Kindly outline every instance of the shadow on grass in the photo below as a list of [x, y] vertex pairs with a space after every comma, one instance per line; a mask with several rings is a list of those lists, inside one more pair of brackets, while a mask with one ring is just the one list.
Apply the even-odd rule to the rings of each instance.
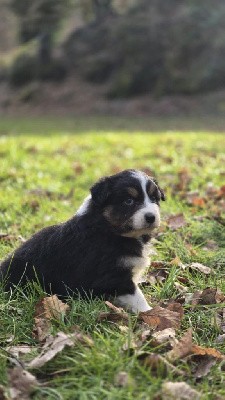
[[190, 132], [213, 133], [225, 133], [225, 117], [208, 116], [194, 117], [189, 116], [183, 117], [147, 117], [132, 117], [100, 116], [60, 117], [50, 116], [48, 117], [20, 117], [16, 118], [2, 117], [0, 123], [0, 136], [4, 135], [15, 136], [23, 134], [28, 135], [39, 135], [43, 136], [56, 135], [65, 135], [85, 133], [97, 133], [101, 134], [112, 133], [150, 133], [155, 134], [163, 132], [172, 132], [185, 133]]

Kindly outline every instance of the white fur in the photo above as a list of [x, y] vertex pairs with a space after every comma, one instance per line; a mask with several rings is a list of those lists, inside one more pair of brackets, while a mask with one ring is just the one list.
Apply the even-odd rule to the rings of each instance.
[[148, 230], [146, 226], [145, 215], [147, 213], [152, 213], [155, 217], [155, 222], [151, 225], [151, 229], [153, 229], [159, 227], [160, 223], [160, 217], [159, 208], [157, 204], [152, 202], [151, 201], [146, 191], [147, 178], [142, 173], [138, 172], [133, 172], [133, 176], [138, 179], [141, 185], [144, 195], [144, 200], [142, 208], [141, 208], [134, 214], [132, 218], [133, 222], [133, 229], [135, 230], [144, 229], [145, 227], [145, 232], [143, 232], [143, 234], [150, 230], [148, 227]]
[[89, 204], [90, 204], [91, 196], [92, 195], [88, 195], [84, 200], [80, 207], [79, 208], [76, 213], [77, 217], [78, 216], [84, 215], [87, 212]]
[[149, 310], [153, 307], [150, 307], [145, 298], [141, 290], [137, 285], [136, 288], [134, 295], [129, 295], [131, 294], [126, 295], [118, 296], [116, 300], [117, 304], [122, 306], [135, 313], [144, 312]]
[[151, 245], [148, 243], [144, 245], [144, 246], [141, 257], [133, 257], [129, 256], [121, 258], [121, 262], [123, 266], [127, 267], [132, 269], [132, 279], [135, 284], [141, 283], [144, 272], [149, 266], [150, 262], [149, 255], [151, 252]]

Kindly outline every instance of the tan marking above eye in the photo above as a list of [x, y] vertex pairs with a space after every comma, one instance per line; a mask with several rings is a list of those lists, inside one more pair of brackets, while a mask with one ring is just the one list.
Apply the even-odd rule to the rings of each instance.
[[150, 181], [150, 185], [148, 189], [148, 195], [150, 195], [151, 196], [154, 192], [156, 188], [156, 186], [154, 182]]
[[135, 198], [137, 198], [139, 194], [137, 190], [133, 187], [128, 187], [127, 190], [129, 194], [130, 195]]

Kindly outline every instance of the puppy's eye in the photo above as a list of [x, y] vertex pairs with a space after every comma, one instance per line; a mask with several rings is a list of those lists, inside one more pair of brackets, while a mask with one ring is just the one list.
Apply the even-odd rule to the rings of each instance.
[[150, 199], [151, 201], [157, 204], [159, 203], [159, 199], [155, 196], [151, 196]]
[[124, 200], [124, 204], [130, 206], [134, 204], [134, 199], [130, 198], [126, 198], [128, 199]]

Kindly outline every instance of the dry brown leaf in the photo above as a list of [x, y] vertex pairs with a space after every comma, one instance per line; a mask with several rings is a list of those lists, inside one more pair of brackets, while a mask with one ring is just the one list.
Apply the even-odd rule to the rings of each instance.
[[166, 308], [171, 311], [179, 313], [181, 321], [184, 315], [184, 310], [182, 306], [179, 302], [172, 301], [169, 303], [168, 304]]
[[30, 395], [35, 389], [35, 388], [39, 386], [39, 382], [37, 381], [36, 377], [29, 372], [25, 370], [21, 367], [13, 367], [15, 368], [9, 370], [8, 372], [9, 388], [10, 396], [12, 400], [28, 400], [30, 399]]
[[216, 288], [207, 288], [203, 290], [200, 297], [199, 304], [206, 305], [210, 304], [214, 304], [221, 303], [225, 301], [225, 296], [220, 289]]
[[192, 205], [200, 208], [204, 208], [206, 205], [205, 199], [201, 197], [196, 197], [194, 198], [193, 198], [191, 203]]
[[187, 287], [183, 285], [178, 282], [174, 282], [174, 286], [180, 294], [183, 294], [188, 292], [188, 287]]
[[79, 175], [83, 173], [84, 169], [84, 167], [78, 162], [73, 162], [72, 167], [72, 168], [77, 176], [78, 175]]
[[105, 304], [113, 311], [107, 312], [100, 312], [97, 318], [97, 321], [100, 322], [104, 320], [106, 320], [114, 323], [121, 322], [128, 324], [129, 318], [128, 313], [122, 308], [117, 307], [108, 301], [105, 302]]
[[97, 321], [100, 322], [104, 320], [106, 320], [115, 323], [120, 322], [120, 323], [122, 322], [126, 324], [128, 324], [129, 319], [128, 314], [124, 313], [106, 312], [100, 312], [98, 316]]
[[201, 291], [198, 290], [193, 293], [187, 293], [185, 296], [185, 304], [190, 304], [194, 307], [193, 308], [198, 304], [199, 304], [200, 299], [201, 297], [202, 291]]
[[201, 378], [207, 375], [210, 371], [212, 366], [216, 364], [217, 360], [217, 359], [211, 356], [199, 356], [197, 360], [194, 361], [197, 361], [197, 365], [196, 369], [194, 373], [194, 377], [199, 378]]
[[168, 351], [166, 355], [168, 360], [173, 362], [173, 361], [184, 358], [190, 355], [201, 356], [209, 356], [218, 359], [225, 359], [225, 356], [215, 348], [210, 348], [199, 346], [195, 344], [193, 344], [192, 337], [192, 331], [193, 330], [189, 329], [187, 331], [179, 341], [179, 342], [175, 343], [172, 350]]
[[136, 349], [138, 348], [138, 344], [135, 340], [130, 334], [127, 339], [123, 345], [122, 348], [122, 350], [129, 353], [129, 354], [133, 354], [135, 350]]
[[202, 264], [197, 262], [194, 262], [190, 264], [189, 268], [192, 269], [196, 270], [203, 273], [207, 275], [210, 274], [211, 274], [212, 270], [211, 268], [206, 266]]
[[193, 344], [192, 349], [192, 354], [196, 355], [205, 356], [210, 356], [217, 359], [225, 360], [225, 354], [224, 356], [221, 352], [214, 348], [209, 348], [200, 346]]
[[218, 250], [219, 246], [218, 245], [214, 240], [210, 239], [208, 239], [204, 245], [205, 246], [201, 249], [208, 251], [214, 251]]
[[59, 332], [55, 337], [48, 337], [45, 344], [42, 348], [41, 354], [33, 359], [28, 365], [29, 368], [39, 368], [41, 367], [56, 356], [59, 353], [67, 346], [72, 347], [77, 343], [80, 343], [84, 345], [92, 346], [93, 342], [90, 337], [78, 331], [73, 332], [75, 333], [67, 334], [63, 332]]
[[216, 311], [213, 318], [212, 319], [212, 325], [215, 326], [216, 324], [217, 330], [218, 328], [221, 332], [225, 333], [225, 308], [217, 310]]
[[201, 393], [198, 392], [186, 383], [184, 382], [164, 382], [162, 385], [161, 392], [162, 400], [200, 400], [202, 396], [201, 397]]
[[173, 349], [168, 352], [167, 353], [166, 355], [168, 360], [170, 361], [174, 361], [185, 357], [191, 354], [192, 354], [192, 349], [193, 345], [192, 340], [192, 331], [193, 330], [189, 329], [187, 331], [179, 341], [174, 345]]
[[225, 342], [225, 334], [222, 334], [220, 335], [216, 338], [215, 343], [220, 344]]
[[60, 320], [62, 315], [64, 315], [70, 309], [69, 305], [61, 301], [57, 296], [58, 295], [52, 295], [54, 296], [49, 296], [44, 298], [40, 300], [36, 307], [36, 311], [35, 316], [38, 317], [43, 317], [47, 319], [55, 319]]
[[183, 269], [186, 269], [186, 264], [185, 266], [177, 255], [175, 258], [170, 261], [170, 263], [171, 265], [179, 267]]
[[39, 341], [42, 342], [49, 336], [51, 328], [51, 324], [50, 320], [53, 319], [60, 320], [65, 313], [69, 310], [69, 305], [63, 302], [55, 295], [49, 296], [41, 299], [36, 305], [35, 309], [34, 322], [33, 333], [33, 337]]
[[151, 372], [151, 375], [154, 376], [166, 377], [168, 371], [168, 367], [164, 361], [162, 356], [159, 355], [154, 353], [150, 353], [152, 354], [148, 354], [138, 357], [139, 360], [144, 366], [149, 368]]
[[168, 342], [173, 343], [175, 342], [175, 338], [176, 334], [174, 328], [168, 328], [157, 332], [155, 332], [152, 334], [152, 338], [156, 341], [154, 342], [159, 345], [160, 344]]
[[36, 318], [35, 316], [34, 320], [34, 324], [33, 328], [32, 335], [34, 339], [40, 342], [42, 342], [50, 335], [51, 329], [51, 325], [50, 320], [43, 318]]
[[178, 171], [178, 182], [176, 185], [175, 189], [176, 191], [185, 192], [187, 191], [189, 184], [191, 180], [190, 172], [185, 166]]
[[174, 328], [176, 329], [180, 327], [181, 320], [181, 316], [180, 312], [172, 311], [168, 309], [160, 307], [161, 306], [157, 306], [146, 312], [141, 312], [139, 313], [139, 317], [153, 329], [156, 331], [160, 331], [163, 330], [167, 328]]
[[114, 382], [115, 386], [121, 387], [125, 387], [132, 386], [134, 384], [133, 380], [127, 372], [123, 371], [120, 371], [115, 377]]
[[146, 285], [146, 283], [150, 283], [151, 285], [155, 285], [158, 283], [163, 283], [167, 278], [170, 272], [165, 269], [154, 269], [156, 270], [149, 271], [145, 278], [144, 285]]
[[159, 268], [160, 269], [165, 269], [163, 268], [168, 267], [169, 263], [164, 261], [151, 261], [151, 265], [150, 263], [151, 268], [155, 268], [155, 269]]
[[10, 400], [6, 392], [6, 388], [4, 388], [1, 384], [0, 387], [0, 400]]
[[19, 355], [24, 355], [29, 353], [36, 348], [26, 345], [19, 345], [17, 346], [12, 346], [7, 348], [6, 350], [13, 356], [17, 358], [21, 356]]
[[183, 213], [179, 213], [179, 214], [169, 216], [169, 218], [167, 220], [167, 226], [172, 229], [175, 230], [176, 230], [180, 228], [185, 226], [186, 225], [186, 221], [184, 216]]

